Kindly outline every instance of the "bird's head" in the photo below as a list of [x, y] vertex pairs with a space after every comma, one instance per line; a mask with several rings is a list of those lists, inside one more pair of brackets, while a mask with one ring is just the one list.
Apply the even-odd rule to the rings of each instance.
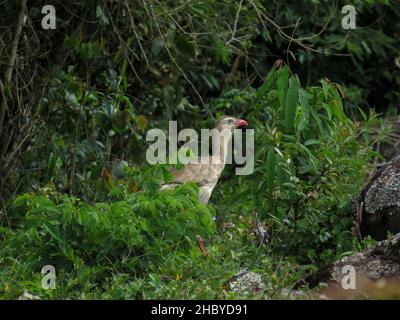
[[247, 121], [242, 119], [238, 119], [234, 117], [230, 116], [223, 116], [216, 120], [216, 122], [214, 128], [218, 129], [220, 131], [227, 129], [232, 131], [240, 127], [247, 127], [248, 125]]

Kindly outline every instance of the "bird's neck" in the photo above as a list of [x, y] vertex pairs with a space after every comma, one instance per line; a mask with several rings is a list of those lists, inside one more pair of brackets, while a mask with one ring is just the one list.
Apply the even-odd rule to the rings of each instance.
[[225, 166], [226, 160], [227, 160], [228, 150], [229, 145], [231, 141], [232, 135], [232, 131], [230, 130], [223, 130], [220, 132], [219, 145], [219, 159], [221, 162], [222, 166]]

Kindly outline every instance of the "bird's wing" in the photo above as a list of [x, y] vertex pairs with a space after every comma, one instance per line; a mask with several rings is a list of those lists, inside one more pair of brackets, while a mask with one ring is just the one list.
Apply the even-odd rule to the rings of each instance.
[[173, 185], [180, 184], [191, 181], [195, 183], [200, 187], [211, 183], [216, 183], [220, 175], [222, 170], [221, 165], [217, 162], [212, 162], [214, 157], [201, 157], [196, 160], [196, 162], [193, 161], [188, 163], [183, 169], [178, 170], [174, 169], [170, 170], [174, 177], [172, 181], [165, 185]]
[[[161, 186], [161, 190], [170, 189], [180, 184], [191, 181], [197, 184], [199, 188], [199, 196], [200, 202], [207, 204], [214, 188], [218, 180], [223, 168], [223, 164], [219, 163], [217, 159], [213, 159], [213, 157], [202, 157], [197, 159], [197, 162], [189, 162], [183, 169], [177, 170], [173, 169], [169, 171], [174, 175], [174, 180]], [[217, 161], [213, 162], [213, 160], [217, 160]]]
[[173, 182], [178, 183], [184, 183], [190, 181], [195, 182], [198, 186], [202, 186], [214, 182], [219, 179], [220, 171], [217, 166], [207, 163], [188, 163], [183, 169], [179, 170], [172, 170], [171, 172], [174, 176]]

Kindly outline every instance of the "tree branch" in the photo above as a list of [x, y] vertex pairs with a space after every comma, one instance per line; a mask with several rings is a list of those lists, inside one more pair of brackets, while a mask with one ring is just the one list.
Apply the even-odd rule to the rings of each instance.
[[8, 66], [5, 72], [5, 76], [4, 81], [6, 87], [10, 84], [12, 76], [12, 74], [15, 62], [19, 41], [23, 26], [25, 22], [25, 16], [26, 0], [20, 0], [19, 3], [19, 11], [18, 15], [17, 24], [13, 40], [12, 42], [10, 56]]
[[19, 11], [17, 20], [17, 24], [16, 28], [12, 42], [8, 65], [5, 71], [4, 82], [0, 88], [2, 93], [2, 99], [0, 111], [0, 132], [2, 131], [4, 118], [6, 111], [8, 111], [8, 107], [5, 92], [8, 88], [10, 84], [12, 79], [12, 75], [15, 63], [19, 41], [22, 31], [23, 26], [25, 22], [25, 18], [26, 0], [21, 0], [17, 3], [19, 3]]

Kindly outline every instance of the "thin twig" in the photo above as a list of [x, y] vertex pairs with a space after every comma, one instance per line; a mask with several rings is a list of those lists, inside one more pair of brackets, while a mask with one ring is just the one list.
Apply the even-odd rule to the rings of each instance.
[[[172, 53], [162, 32], [159, 24], [155, 16], [155, 14], [153, 6], [150, 6], [150, 7], [155, 24], [159, 34], [163, 42], [167, 52], [171, 60], [192, 88], [198, 97], [200, 101], [204, 108], [209, 112], [210, 112], [207, 107], [202, 97], [192, 82], [188, 77], [181, 67], [177, 62]], [[144, 6], [146, 6], [145, 2], [144, 4], [143, 2]]]
[[16, 28], [12, 42], [11, 48], [8, 65], [5, 71], [4, 82], [4, 86], [1, 90], [3, 98], [1, 105], [0, 112], [0, 133], [3, 129], [3, 124], [5, 113], [8, 112], [8, 109], [5, 92], [8, 88], [11, 82], [12, 75], [15, 63], [19, 41], [24, 23], [25, 23], [26, 0], [19, 0], [19, 9]]

